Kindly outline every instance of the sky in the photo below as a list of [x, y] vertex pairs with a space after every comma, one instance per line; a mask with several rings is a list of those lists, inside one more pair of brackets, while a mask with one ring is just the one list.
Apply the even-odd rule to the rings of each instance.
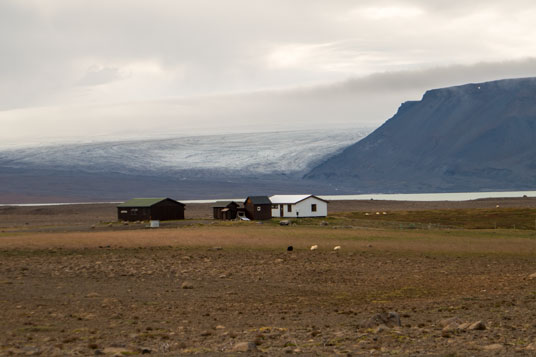
[[0, 147], [32, 145], [57, 142], [71, 142], [240, 132], [312, 129], [377, 127], [394, 114], [403, 101], [420, 99], [427, 89], [507, 78], [536, 76], [536, 3], [532, 0], [475, 0], [471, 1], [445, 0], [323, 0], [156, 0], [150, 1], [124, 0], [1, 0], [0, 8]]

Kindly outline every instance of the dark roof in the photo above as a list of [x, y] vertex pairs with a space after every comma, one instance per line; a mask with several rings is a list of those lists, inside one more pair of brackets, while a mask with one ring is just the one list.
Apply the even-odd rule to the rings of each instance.
[[268, 196], [249, 196], [246, 200], [246, 202], [249, 198], [253, 204], [259, 204], [257, 205], [267, 204], [271, 205], [271, 202]]
[[212, 207], [216, 208], [227, 207], [231, 204], [235, 204], [236, 206], [240, 206], [239, 205], [237, 202], [233, 201], [216, 201]]
[[184, 204], [169, 198], [135, 198], [118, 205], [117, 207], [150, 207], [156, 204], [165, 200], [169, 200], [177, 203], [184, 206]]

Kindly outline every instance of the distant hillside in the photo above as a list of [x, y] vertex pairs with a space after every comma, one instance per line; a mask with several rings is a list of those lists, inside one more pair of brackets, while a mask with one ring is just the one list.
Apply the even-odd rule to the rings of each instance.
[[311, 170], [304, 178], [346, 189], [353, 187], [356, 192], [441, 192], [495, 190], [520, 190], [536, 188], [536, 78], [524, 78], [465, 85], [427, 91], [421, 100], [403, 103], [396, 114], [373, 133]]

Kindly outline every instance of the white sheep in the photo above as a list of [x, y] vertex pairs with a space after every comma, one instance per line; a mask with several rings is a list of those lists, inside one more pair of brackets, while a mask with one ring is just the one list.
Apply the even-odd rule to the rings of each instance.
[[318, 245], [314, 245], [310, 247], [310, 250], [313, 251], [318, 249]]
[[336, 246], [332, 249], [335, 251], [337, 251], [341, 249], [341, 246]]

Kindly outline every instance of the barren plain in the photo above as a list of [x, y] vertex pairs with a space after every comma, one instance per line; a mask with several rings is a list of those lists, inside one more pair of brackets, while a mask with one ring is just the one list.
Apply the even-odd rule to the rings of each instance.
[[[438, 355], [442, 356], [535, 355], [536, 347], [536, 231], [531, 223], [536, 221], [535, 199], [528, 198], [447, 203], [405, 203], [373, 201], [332, 202], [328, 219], [303, 219], [281, 227], [278, 220], [267, 222], [212, 222], [209, 205], [188, 206], [186, 221], [171, 222], [158, 229], [146, 229], [144, 223], [123, 224], [115, 221], [113, 205], [18, 207], [0, 207], [0, 355], [40, 355], [44, 356], [229, 354], [278, 355]], [[493, 228], [467, 228], [476, 222]], [[310, 245], [320, 246], [311, 252]]]

